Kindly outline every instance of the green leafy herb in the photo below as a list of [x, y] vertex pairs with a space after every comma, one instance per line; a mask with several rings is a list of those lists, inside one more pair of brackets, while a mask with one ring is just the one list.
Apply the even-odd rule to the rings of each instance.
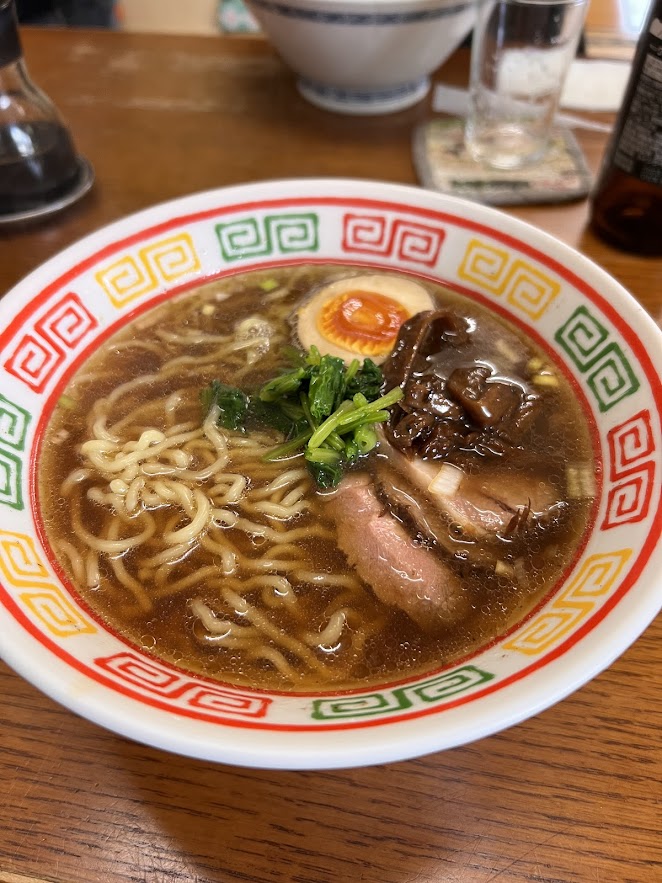
[[323, 355], [318, 363], [310, 367], [308, 389], [308, 395], [310, 410], [313, 419], [317, 424], [330, 415], [340, 403], [345, 389], [345, 364], [342, 359], [329, 355]]
[[215, 380], [206, 388], [200, 394], [203, 410], [206, 416], [214, 405], [219, 409], [218, 424], [228, 429], [238, 429], [243, 426], [248, 408], [248, 397], [239, 389]]
[[200, 395], [207, 412], [214, 404], [220, 409], [219, 425], [234, 429], [268, 425], [284, 433], [285, 441], [267, 453], [264, 460], [273, 461], [303, 453], [308, 469], [319, 487], [324, 489], [335, 487], [341, 479], [345, 468], [352, 465], [372, 450], [378, 442], [374, 425], [388, 419], [390, 407], [402, 397], [402, 390], [397, 387], [382, 395], [383, 378], [380, 368], [369, 359], [347, 363], [335, 356], [322, 355], [314, 345], [305, 355], [296, 351], [289, 357], [294, 367], [269, 381], [249, 396], [239, 390], [216, 381]]
[[306, 449], [304, 455], [308, 469], [319, 487], [323, 489], [329, 489], [336, 486], [341, 481], [343, 470], [343, 460], [340, 453], [327, 449], [318, 449], [313, 451]]
[[274, 403], [270, 402], [264, 402], [257, 396], [250, 396], [245, 425], [246, 429], [268, 426], [279, 431], [287, 438], [300, 435], [309, 431], [309, 423], [301, 406], [295, 402]]
[[383, 382], [382, 370], [371, 360], [367, 357], [360, 368], [358, 368], [358, 361], [356, 360], [358, 371], [347, 381], [346, 397], [351, 398], [357, 393], [361, 393], [369, 399], [374, 399], [379, 395]]
[[298, 391], [302, 382], [306, 376], [306, 370], [303, 368], [298, 368], [293, 371], [288, 372], [270, 381], [263, 386], [259, 394], [259, 398], [265, 402], [273, 402]]

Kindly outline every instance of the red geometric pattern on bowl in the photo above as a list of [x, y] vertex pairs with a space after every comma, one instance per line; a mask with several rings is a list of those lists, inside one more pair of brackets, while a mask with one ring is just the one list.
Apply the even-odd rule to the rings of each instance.
[[177, 672], [130, 652], [124, 652], [107, 657], [95, 658], [95, 664], [116, 680], [156, 695], [177, 704], [204, 711], [208, 714], [226, 715], [231, 714], [255, 718], [264, 717], [272, 700], [267, 697], [251, 694], [243, 694], [235, 688], [225, 690], [221, 687], [211, 687], [189, 679]]
[[609, 459], [610, 463], [609, 474], [611, 481], [615, 482], [608, 492], [606, 513], [601, 528], [605, 530], [625, 524], [641, 521], [647, 516], [654, 484], [655, 472], [655, 463], [651, 456], [656, 452], [649, 409], [645, 409], [608, 431]]
[[427, 225], [399, 218], [393, 220], [382, 215], [348, 214], [343, 217], [343, 231], [342, 246], [345, 251], [351, 253], [362, 253], [396, 258], [430, 267], [434, 266], [438, 258], [446, 233], [444, 228]]
[[64, 350], [74, 350], [81, 341], [90, 331], [98, 326], [98, 321], [86, 308], [76, 294], [69, 292], [58, 301], [30, 327], [27, 327], [11, 357], [5, 363], [5, 367], [9, 373], [23, 382], [31, 389], [39, 394], [65, 360]]

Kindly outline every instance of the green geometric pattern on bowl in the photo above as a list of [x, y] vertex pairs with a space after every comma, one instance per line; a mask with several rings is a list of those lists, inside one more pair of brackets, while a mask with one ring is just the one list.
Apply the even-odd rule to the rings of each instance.
[[9, 447], [18, 452], [24, 451], [28, 426], [32, 417], [27, 410], [12, 402], [4, 396], [0, 394], [0, 503], [15, 509], [23, 509], [24, 505], [22, 490], [22, 460], [15, 454], [5, 448]]
[[215, 225], [223, 258], [228, 262], [251, 257], [291, 254], [301, 252], [316, 252], [319, 248], [319, 216], [314, 213], [292, 213], [288, 214], [268, 215], [262, 217], [250, 216], [226, 223]]
[[580, 372], [584, 375], [589, 388], [597, 400], [600, 411], [605, 412], [609, 410], [620, 401], [639, 390], [640, 384], [620, 346], [610, 338], [609, 332], [585, 306], [579, 306], [555, 334], [555, 338], [572, 360]]
[[450, 696], [465, 692], [493, 679], [494, 675], [470, 664], [410, 686], [400, 687], [387, 691], [328, 699], [314, 700], [312, 718], [320, 720], [329, 720], [343, 718], [359, 718], [396, 712], [411, 708], [422, 703], [438, 703]]

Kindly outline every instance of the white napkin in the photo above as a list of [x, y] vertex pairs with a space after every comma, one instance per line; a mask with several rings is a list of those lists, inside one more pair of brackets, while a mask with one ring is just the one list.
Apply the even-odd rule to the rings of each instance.
[[561, 95], [561, 106], [577, 110], [610, 112], [619, 110], [621, 104], [631, 68], [629, 63], [617, 61], [595, 60], [580, 60], [573, 61], [568, 72]]

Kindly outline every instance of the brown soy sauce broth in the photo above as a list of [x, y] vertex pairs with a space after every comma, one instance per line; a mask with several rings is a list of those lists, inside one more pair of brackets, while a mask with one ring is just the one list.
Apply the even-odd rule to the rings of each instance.
[[[248, 662], [241, 650], [228, 650], [199, 641], [199, 623], [188, 605], [192, 592], [212, 604], [215, 591], [204, 580], [189, 590], [155, 600], [151, 610], [143, 611], [123, 585], [119, 584], [107, 558], [99, 556], [98, 577], [89, 588], [76, 572], [61, 543], [77, 544], [71, 526], [71, 507], [59, 491], [66, 477], [81, 466], [80, 445], [90, 436], [89, 417], [95, 402], [113, 392], [119, 378], [152, 378], [123, 399], [112, 421], [137, 413], [134, 423], [157, 427], [163, 420], [163, 401], [178, 390], [186, 390], [176, 419], [201, 422], [198, 391], [215, 379], [235, 383], [237, 363], [205, 365], [203, 356], [214, 346], [195, 340], [200, 334], [213, 335], [257, 313], [267, 318], [288, 343], [295, 344], [291, 319], [294, 308], [311, 291], [327, 281], [362, 271], [353, 267], [312, 265], [234, 276], [181, 295], [139, 317], [107, 341], [74, 375], [51, 419], [39, 462], [39, 494], [46, 530], [61, 565], [84, 603], [128, 642], [183, 669], [227, 682], [251, 687], [293, 690], [357, 688], [430, 671], [470, 654], [512, 627], [547, 594], [569, 565], [585, 531], [591, 505], [589, 497], [567, 500], [565, 468], [568, 461], [594, 467], [587, 423], [571, 388], [559, 373], [559, 385], [544, 390], [547, 402], [520, 451], [495, 466], [515, 473], [543, 465], [542, 475], [568, 505], [566, 516], [540, 539], [522, 546], [524, 584], [502, 574], [462, 570], [462, 581], [471, 601], [468, 616], [453, 629], [434, 635], [425, 634], [407, 615], [378, 601], [366, 585], [352, 599], [353, 617], [333, 652], [315, 651], [327, 668], [326, 680], [285, 654], [298, 673], [288, 680], [264, 657]], [[504, 320], [462, 296], [427, 281], [423, 283], [442, 305], [454, 308], [477, 325], [471, 345], [461, 359], [479, 359], [505, 375], [534, 359], [548, 365], [549, 357]], [[287, 607], [271, 607], [267, 612], [272, 625], [287, 632], [322, 631], [338, 589], [291, 578], [297, 598], [295, 617]], [[322, 498], [312, 493], [309, 511], [296, 516], [295, 525], [312, 533], [299, 542], [308, 570], [343, 576], [353, 572], [332, 540], [312, 536], [316, 524], [329, 525]], [[241, 376], [242, 388], [255, 388], [287, 365], [281, 345], [274, 347]], [[184, 581], [201, 568], [220, 567], [218, 558], [198, 545], [179, 561], [171, 563], [169, 573]], [[86, 482], [81, 482], [81, 520], [93, 535], [104, 530], [107, 514], [85, 495]], [[228, 534], [241, 555], [251, 558], [264, 553], [264, 541], [229, 527]], [[124, 569], [139, 582], [144, 549], [129, 549], [121, 558]], [[159, 369], [171, 359], [181, 358], [181, 373], [159, 378]], [[171, 512], [156, 510], [157, 537], [167, 530]], [[379, 453], [364, 459], [359, 468], [370, 472], [378, 467]], [[451, 353], [438, 356], [438, 371], [449, 371]], [[363, 645], [357, 647], [350, 638], [367, 623]], [[469, 473], [482, 465], [469, 457], [464, 465]], [[250, 479], [250, 487], [260, 488], [260, 476]], [[220, 572], [214, 586], [223, 584]], [[260, 286], [268, 280], [268, 293]]]

